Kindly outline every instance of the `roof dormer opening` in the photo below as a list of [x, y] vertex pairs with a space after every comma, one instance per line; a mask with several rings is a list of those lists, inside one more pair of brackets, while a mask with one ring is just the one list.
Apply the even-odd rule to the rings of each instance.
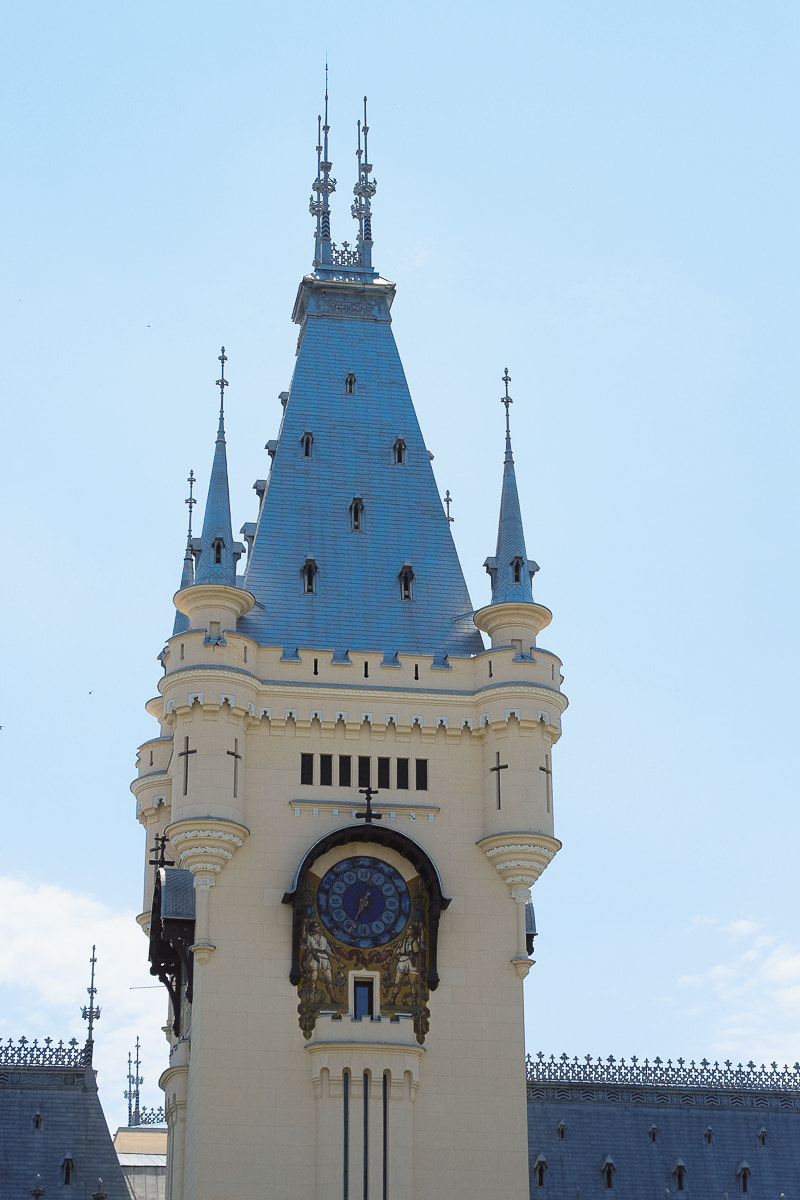
[[218, 538], [212, 542], [212, 546], [214, 553], [214, 561], [215, 565], [221, 565], [222, 561], [222, 554], [224, 547], [224, 539]]
[[407, 449], [405, 440], [398, 436], [393, 445], [393, 453], [394, 463], [397, 465], [405, 465]]
[[356, 391], [356, 377], [354, 373], [350, 372], [345, 379], [345, 395], [355, 395]]
[[762, 1147], [767, 1145], [767, 1133], [766, 1129], [762, 1127], [759, 1131], [757, 1135], [757, 1139], [758, 1145]]
[[523, 561], [521, 557], [516, 557], [511, 561], [512, 574], [514, 583], [522, 583]]
[[652, 1123], [648, 1130], [648, 1136], [651, 1143], [655, 1143], [657, 1140], [657, 1126]]
[[313, 558], [307, 557], [301, 569], [303, 593], [307, 595], [312, 595], [316, 594], [318, 569], [316, 562]]
[[742, 1162], [737, 1169], [736, 1174], [740, 1184], [741, 1192], [744, 1193], [749, 1193], [749, 1181], [751, 1173], [751, 1170], [746, 1162]]
[[350, 505], [351, 527], [352, 531], [362, 532], [364, 528], [364, 504], [362, 498], [357, 495], [353, 497]]
[[414, 574], [413, 569], [410, 563], [404, 562], [399, 573], [398, 577], [400, 585], [400, 600], [409, 601], [413, 599], [413, 586]]
[[686, 1168], [684, 1163], [679, 1158], [674, 1167], [672, 1173], [675, 1179], [676, 1191], [686, 1191]]
[[71, 1156], [66, 1155], [61, 1165], [61, 1182], [63, 1186], [74, 1186], [76, 1181], [75, 1178], [75, 1166], [74, 1161]]
[[713, 1141], [713, 1130], [709, 1125], [704, 1131], [703, 1135], [705, 1144], [711, 1145]]
[[615, 1168], [612, 1158], [608, 1154], [604, 1159], [601, 1168], [601, 1172], [605, 1188], [608, 1189], [613, 1189], [613, 1179]]
[[[557, 1136], [561, 1140], [565, 1140], [566, 1137], [567, 1127], [564, 1121], [562, 1119], [556, 1127]], [[532, 904], [531, 906], [531, 915], [532, 913]]]
[[34, 1130], [39, 1130], [43, 1128], [43, 1118], [40, 1112], [37, 1111], [34, 1115], [32, 1119], [32, 1126]]
[[313, 453], [314, 438], [312, 433], [306, 430], [301, 437], [301, 452], [303, 458], [311, 458]]
[[545, 1184], [545, 1175], [547, 1167], [547, 1161], [543, 1154], [539, 1154], [534, 1161], [533, 1166], [533, 1175], [535, 1186], [541, 1189]]

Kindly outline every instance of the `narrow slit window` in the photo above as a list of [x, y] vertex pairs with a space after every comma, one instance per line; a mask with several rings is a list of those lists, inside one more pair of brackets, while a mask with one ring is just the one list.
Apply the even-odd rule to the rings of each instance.
[[676, 1184], [676, 1191], [685, 1191], [686, 1173], [686, 1168], [682, 1165], [677, 1165], [674, 1172]]
[[523, 562], [521, 558], [517, 557], [512, 560], [511, 565], [512, 569], [513, 583], [521, 583], [522, 581]]
[[314, 438], [312, 433], [305, 431], [301, 439], [301, 445], [302, 457], [309, 459], [312, 457], [313, 453]]
[[358, 788], [371, 786], [371, 758], [368, 756], [358, 756]]
[[301, 571], [304, 594], [309, 595], [315, 594], [317, 589], [317, 582], [318, 568], [316, 563], [312, 558], [308, 558], [304, 563]]
[[224, 540], [217, 538], [213, 543], [215, 565], [220, 565], [222, 561], [222, 553], [224, 546]]
[[393, 445], [393, 451], [394, 463], [397, 465], [404, 465], [406, 461], [407, 448], [405, 440], [402, 438], [397, 438]]
[[422, 759], [415, 759], [415, 786], [417, 791], [427, 791], [428, 787], [428, 760]]
[[313, 774], [314, 758], [313, 754], [303, 753], [301, 756], [301, 777], [300, 779], [301, 785], [313, 785]]
[[39, 1130], [43, 1128], [43, 1119], [41, 1113], [37, 1112], [33, 1118], [33, 1127], [35, 1130]]
[[397, 781], [396, 785], [399, 790], [409, 790], [409, 758], [398, 758], [396, 762], [396, 775]]
[[399, 573], [400, 593], [401, 600], [405, 601], [409, 601], [413, 599], [413, 588], [414, 574], [413, 569], [409, 563], [404, 563]]
[[332, 754], [320, 754], [320, 785], [325, 786], [332, 786], [333, 780], [333, 758]]
[[546, 1165], [543, 1161], [539, 1161], [536, 1165], [535, 1172], [536, 1186], [543, 1189], [545, 1182], [545, 1175]]
[[356, 389], [356, 376], [351, 372], [345, 377], [345, 395], [355, 395]]
[[350, 787], [352, 780], [352, 760], [350, 755], [340, 755], [338, 766], [338, 778], [339, 786], [344, 787]]
[[72, 1157], [65, 1157], [62, 1163], [61, 1170], [61, 1181], [64, 1186], [74, 1186], [75, 1182], [75, 1165]]
[[350, 504], [351, 526], [352, 531], [362, 532], [364, 528], [364, 506], [363, 499], [359, 496], [354, 496]]
[[387, 757], [379, 757], [377, 761], [377, 778], [378, 788], [386, 790], [390, 788], [390, 759]]

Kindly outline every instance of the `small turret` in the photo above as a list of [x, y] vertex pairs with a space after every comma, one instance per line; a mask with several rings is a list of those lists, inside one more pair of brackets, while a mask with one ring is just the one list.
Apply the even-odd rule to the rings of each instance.
[[509, 408], [513, 401], [508, 392], [508, 385], [511, 380], [507, 367], [504, 373], [505, 396], [500, 400], [506, 407], [506, 433], [504, 466], [496, 551], [495, 556], [486, 560], [484, 565], [491, 578], [493, 604], [511, 601], [533, 602], [532, 591], [532, 578], [539, 568], [535, 562], [527, 558], [522, 520], [519, 503], [510, 431]]
[[195, 584], [222, 584], [236, 587], [236, 565], [245, 548], [239, 543], [233, 543], [224, 424], [224, 388], [229, 385], [224, 375], [224, 365], [227, 360], [223, 345], [219, 360], [222, 365], [221, 378], [215, 382], [220, 389], [220, 406], [219, 423], [200, 544], [200, 553], [195, 574]]
[[511, 378], [506, 367], [502, 379], [506, 391], [501, 400], [506, 410], [505, 454], [496, 550], [495, 556], [485, 559], [485, 567], [491, 579], [492, 597], [490, 605], [478, 611], [474, 618], [476, 626], [491, 636], [492, 646], [515, 645], [520, 655], [529, 655], [535, 645], [536, 634], [550, 622], [552, 615], [549, 610], [534, 602], [532, 592], [532, 577], [539, 569], [538, 564], [527, 557], [510, 434], [509, 406], [514, 402], [507, 391]]

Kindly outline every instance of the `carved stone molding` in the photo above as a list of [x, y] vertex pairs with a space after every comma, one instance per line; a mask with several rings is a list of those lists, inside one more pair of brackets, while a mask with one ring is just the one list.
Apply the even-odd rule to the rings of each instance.
[[512, 832], [486, 837], [477, 843], [506, 883], [511, 888], [532, 886], [560, 848], [561, 844], [558, 840], [542, 833], [525, 833]]
[[220, 818], [206, 817], [199, 821], [195, 818], [176, 822], [167, 827], [165, 831], [178, 857], [180, 867], [187, 869], [196, 877], [218, 875], [249, 836], [249, 829], [235, 822]]

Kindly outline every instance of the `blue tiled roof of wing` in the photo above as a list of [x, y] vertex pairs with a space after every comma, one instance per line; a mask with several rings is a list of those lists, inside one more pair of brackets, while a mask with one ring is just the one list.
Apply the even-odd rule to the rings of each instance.
[[[472, 607], [389, 323], [390, 295], [385, 288], [358, 287], [353, 294], [326, 293], [324, 281], [306, 279], [305, 304], [298, 357], [244, 583], [261, 605], [239, 622], [238, 629], [264, 643], [460, 655], [479, 652], [484, 645], [470, 617]], [[316, 566], [316, 594], [303, 594], [302, 567], [309, 558]], [[413, 570], [412, 599], [402, 600], [399, 576], [405, 563]], [[351, 508], [355, 496], [363, 502], [363, 530], [353, 530]], [[399, 438], [405, 443], [403, 464], [395, 463], [395, 445]], [[303, 435], [312, 434], [311, 456], [304, 456]], [[354, 394], [347, 394], [347, 376], [355, 376]]]

